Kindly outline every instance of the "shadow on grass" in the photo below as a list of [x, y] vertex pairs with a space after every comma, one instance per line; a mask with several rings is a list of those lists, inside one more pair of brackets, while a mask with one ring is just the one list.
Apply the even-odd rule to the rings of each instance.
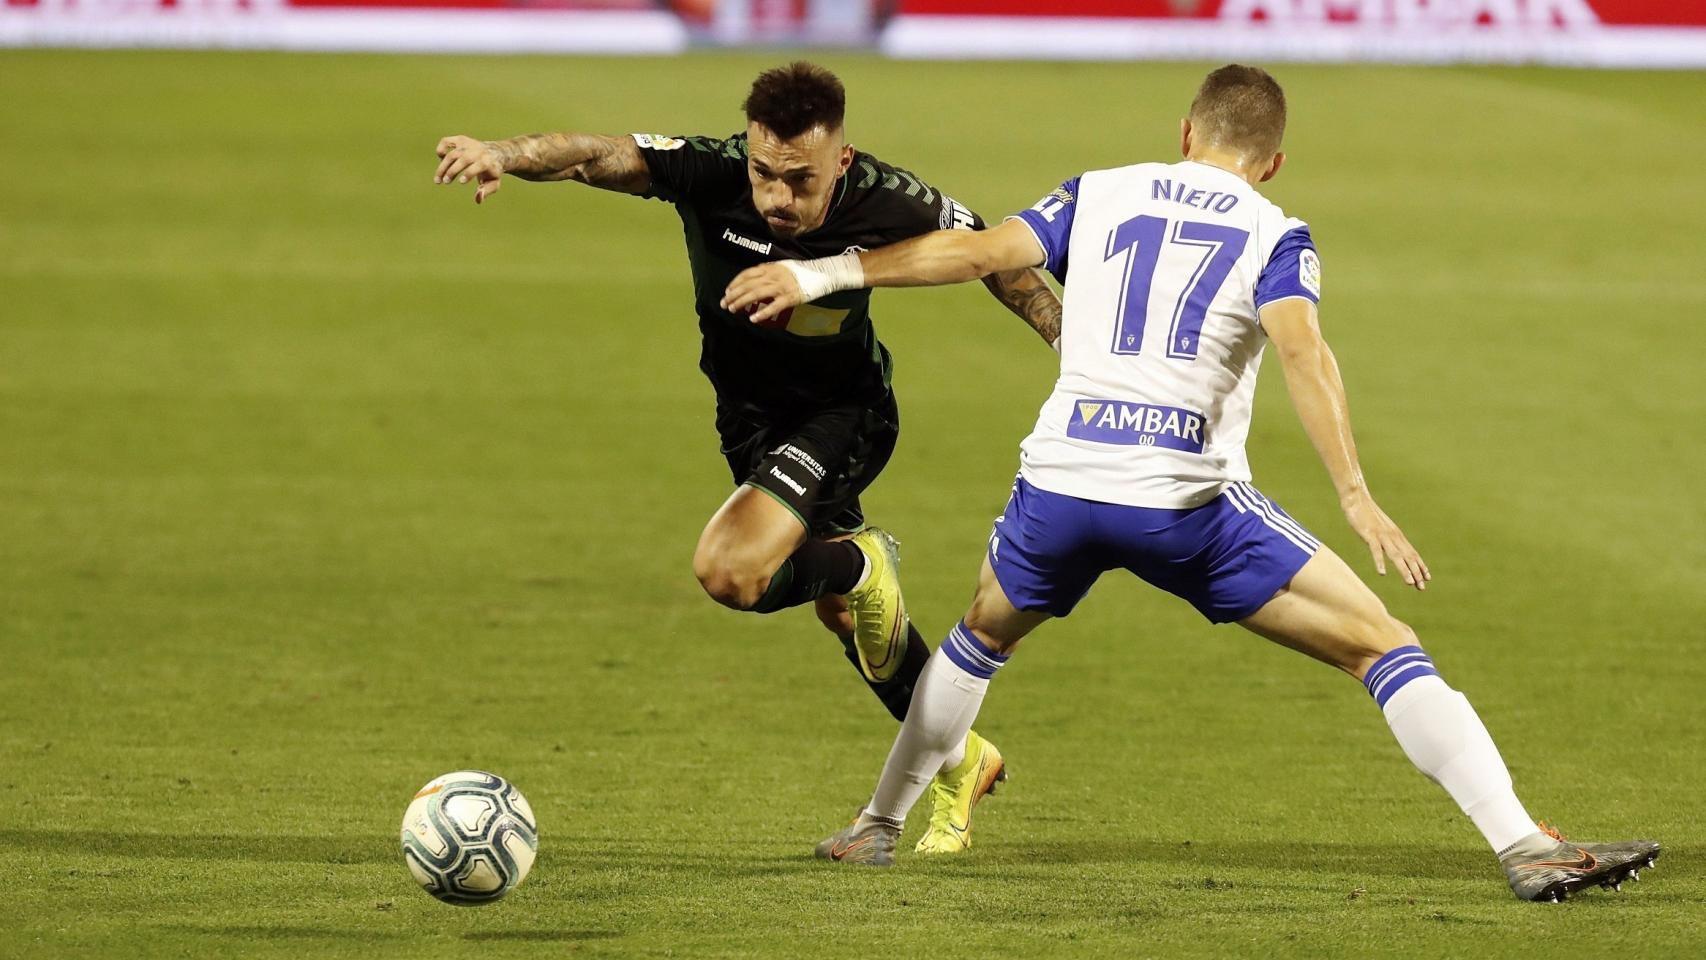
[[405, 934], [393, 932], [345, 928], [279, 925], [252, 925], [206, 926], [176, 924], [158, 926], [159, 929], [198, 935], [256, 940], [334, 939], [341, 940], [395, 940], [405, 938]]
[[1468, 848], [1376, 843], [1293, 843], [1273, 841], [1161, 841], [1106, 838], [1099, 840], [1075, 840], [1042, 844], [988, 845], [976, 862], [988, 866], [1025, 864], [1042, 866], [1099, 863], [1141, 863], [1175, 867], [1203, 867], [1285, 869], [1305, 872], [1472, 880], [1501, 875], [1495, 859], [1488, 852]]
[[289, 835], [187, 834], [159, 834], [64, 830], [0, 829], [0, 848], [59, 854], [80, 854], [121, 857], [338, 864], [358, 864], [388, 862], [398, 859], [396, 844], [388, 839]]
[[[1471, 880], [1500, 876], [1496, 862], [1487, 852], [1471, 848], [1397, 844], [1254, 841], [1183, 841], [1106, 837], [1042, 843], [987, 839], [965, 856], [905, 859], [909, 863], [947, 872], [1047, 868], [1085, 864], [1136, 864], [1185, 869], [1248, 868], [1320, 873]], [[569, 854], [582, 868], [688, 870], [718, 876], [756, 877], [785, 875], [829, 867], [813, 859], [804, 846], [798, 855], [776, 856], [734, 855], [722, 848], [654, 850], [637, 843], [628, 847], [596, 846], [576, 848]]]
[[605, 940], [622, 937], [621, 931], [603, 930], [510, 930], [504, 931], [472, 932], [463, 934], [462, 939], [470, 941], [499, 941], [554, 942]]

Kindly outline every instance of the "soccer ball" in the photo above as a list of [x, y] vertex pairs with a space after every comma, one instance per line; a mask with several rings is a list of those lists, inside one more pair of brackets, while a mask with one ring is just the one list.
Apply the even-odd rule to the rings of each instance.
[[447, 903], [472, 906], [496, 902], [524, 880], [535, 860], [538, 833], [533, 811], [522, 793], [504, 778], [481, 771], [457, 771], [433, 779], [417, 792], [405, 812], [401, 830], [403, 857], [413, 877], [428, 893]]

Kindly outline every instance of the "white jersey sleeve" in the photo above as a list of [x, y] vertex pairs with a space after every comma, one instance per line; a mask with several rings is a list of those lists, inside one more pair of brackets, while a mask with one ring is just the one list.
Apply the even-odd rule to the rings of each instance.
[[1017, 217], [1035, 234], [1047, 269], [1065, 285], [1060, 379], [1021, 450], [1021, 471], [1031, 484], [1054, 492], [1105, 502], [1164, 508], [1193, 507], [1214, 497], [1229, 483], [1251, 479], [1244, 447], [1265, 337], [1257, 313], [1265, 304], [1295, 296], [1318, 302], [1321, 286], [1320, 262], [1306, 224], [1286, 215], [1236, 174], [1188, 160], [1177, 164], [1144, 164], [1074, 176]]

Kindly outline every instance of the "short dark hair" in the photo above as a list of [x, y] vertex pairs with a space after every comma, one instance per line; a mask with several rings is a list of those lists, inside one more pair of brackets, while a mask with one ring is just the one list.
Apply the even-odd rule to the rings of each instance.
[[748, 121], [761, 124], [782, 139], [791, 139], [817, 126], [832, 131], [842, 126], [845, 110], [845, 92], [841, 81], [829, 70], [804, 60], [762, 72], [754, 82], [743, 106]]
[[1205, 78], [1191, 105], [1189, 116], [1194, 131], [1206, 141], [1250, 155], [1268, 156], [1279, 152], [1286, 123], [1286, 104], [1283, 90], [1275, 79], [1262, 68], [1232, 64], [1214, 70]]

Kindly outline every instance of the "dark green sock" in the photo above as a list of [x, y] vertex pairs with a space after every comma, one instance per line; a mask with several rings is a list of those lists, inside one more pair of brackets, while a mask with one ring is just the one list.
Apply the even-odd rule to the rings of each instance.
[[[866, 683], [879, 700], [897, 721], [904, 722], [916, 682], [931, 653], [915, 625], [909, 624], [906, 656], [896, 673], [887, 680], [875, 682], [866, 679]], [[842, 638], [847, 658], [857, 672], [865, 679], [851, 638]]]
[[772, 575], [765, 592], [751, 609], [755, 612], [769, 613], [810, 602], [827, 593], [842, 594], [851, 590], [862, 573], [865, 561], [863, 553], [849, 541], [810, 540], [793, 553]]

